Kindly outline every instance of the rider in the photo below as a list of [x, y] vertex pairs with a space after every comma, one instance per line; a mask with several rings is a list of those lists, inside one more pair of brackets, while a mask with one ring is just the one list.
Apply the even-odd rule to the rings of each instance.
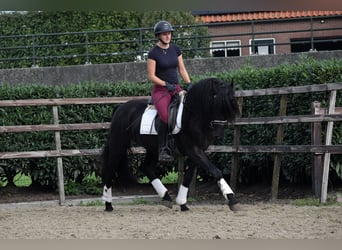
[[168, 147], [168, 107], [173, 94], [182, 91], [178, 78], [178, 71], [182, 78], [188, 85], [188, 91], [191, 86], [190, 78], [185, 67], [180, 47], [171, 43], [172, 33], [174, 30], [170, 23], [164, 20], [156, 23], [154, 27], [154, 32], [155, 36], [158, 40], [155, 46], [149, 51], [148, 56], [147, 63], [148, 79], [153, 83], [152, 92], [152, 98], [160, 118], [160, 125], [158, 129], [159, 159], [159, 161], [172, 161], [173, 158]]

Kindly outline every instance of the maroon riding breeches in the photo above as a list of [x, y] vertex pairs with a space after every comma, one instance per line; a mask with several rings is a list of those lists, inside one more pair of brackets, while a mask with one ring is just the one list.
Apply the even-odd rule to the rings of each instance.
[[[167, 124], [168, 122], [168, 107], [170, 103], [173, 93], [171, 93], [167, 90], [165, 86], [162, 86], [154, 84], [152, 90], [152, 96], [153, 102], [156, 108], [160, 118], [163, 122]], [[176, 83], [176, 88], [175, 92], [179, 92], [183, 90], [182, 89], [180, 85]]]

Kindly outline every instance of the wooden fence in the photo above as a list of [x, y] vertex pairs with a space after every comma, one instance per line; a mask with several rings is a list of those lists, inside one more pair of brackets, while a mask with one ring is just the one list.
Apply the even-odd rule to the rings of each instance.
[[[238, 117], [234, 123], [229, 126], [233, 126], [234, 132], [233, 145], [227, 146], [211, 145], [207, 151], [209, 153], [213, 152], [232, 153], [232, 164], [230, 184], [234, 188], [236, 187], [238, 171], [239, 153], [256, 153], [263, 152], [275, 154], [273, 172], [271, 194], [272, 199], [276, 199], [278, 194], [280, 166], [282, 153], [299, 152], [304, 153], [309, 152], [315, 155], [324, 155], [324, 164], [323, 168], [319, 165], [319, 161], [312, 165], [317, 168], [313, 171], [315, 173], [313, 182], [314, 188], [320, 192], [321, 202], [325, 202], [327, 195], [327, 186], [330, 158], [330, 154], [342, 154], [342, 145], [331, 145], [333, 122], [342, 120], [342, 108], [335, 108], [336, 95], [338, 90], [342, 90], [342, 83], [324, 84], [290, 87], [235, 91], [241, 111], [243, 108], [243, 97], [252, 97], [274, 95], [280, 96], [280, 100], [279, 115], [271, 117], [254, 117], [244, 118]], [[0, 133], [10, 133], [49, 131], [55, 131], [55, 138], [56, 150], [51, 150], [16, 152], [0, 152], [0, 159], [31, 158], [38, 158], [53, 157], [57, 158], [57, 167], [60, 205], [65, 203], [63, 168], [62, 157], [96, 155], [100, 154], [100, 149], [78, 149], [66, 150], [62, 149], [60, 135], [60, 131], [105, 129], [109, 129], [110, 122], [100, 123], [59, 124], [58, 111], [58, 106], [66, 105], [103, 104], [110, 104], [123, 103], [132, 99], [139, 99], [150, 98], [147, 96], [129, 97], [93, 98], [44, 99], [22, 100], [4, 100], [0, 101], [0, 107], [27, 106], [52, 106], [53, 124], [30, 125], [0, 126]], [[322, 122], [328, 122], [325, 146], [315, 142], [314, 140], [312, 145], [283, 145], [284, 124], [293, 123], [307, 123], [318, 124]], [[330, 92], [329, 106], [326, 110], [318, 108], [312, 115], [308, 115], [286, 116], [287, 96], [293, 94], [313, 93], [316, 92]], [[240, 145], [240, 136], [241, 126], [254, 124], [276, 124], [278, 127], [277, 136], [275, 139], [275, 145]], [[145, 153], [144, 149], [140, 147], [132, 148], [133, 153]], [[179, 169], [182, 165], [182, 161], [179, 161]], [[316, 170], [320, 168], [324, 170]], [[318, 186], [322, 188], [315, 188]]]

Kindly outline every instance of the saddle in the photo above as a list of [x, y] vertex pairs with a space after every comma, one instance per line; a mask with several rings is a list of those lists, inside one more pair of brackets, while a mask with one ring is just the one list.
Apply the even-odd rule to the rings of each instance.
[[168, 110], [168, 130], [172, 132], [177, 125], [177, 119], [178, 109], [180, 105], [182, 99], [180, 95], [174, 95], [169, 105]]
[[[169, 131], [172, 131], [172, 134], [176, 134], [180, 131], [181, 127], [181, 120], [183, 108], [183, 100], [185, 95], [185, 91], [181, 91], [178, 95], [173, 96], [168, 108], [168, 127]], [[140, 134], [153, 134], [157, 135], [156, 124], [159, 117], [156, 109], [153, 103], [152, 98], [148, 103], [148, 104], [142, 116], [141, 124], [140, 129]]]

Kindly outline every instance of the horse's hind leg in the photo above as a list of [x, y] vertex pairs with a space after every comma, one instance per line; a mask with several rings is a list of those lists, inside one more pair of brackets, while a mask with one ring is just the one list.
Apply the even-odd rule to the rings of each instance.
[[102, 200], [105, 201], [105, 211], [109, 212], [113, 211], [112, 202], [112, 190], [114, 175], [118, 170], [119, 166], [123, 164], [127, 164], [127, 154], [124, 147], [120, 148], [115, 147], [115, 145], [110, 141], [105, 147], [102, 152], [103, 162], [102, 180], [103, 186], [103, 191]]
[[102, 199], [105, 203], [105, 211], [109, 211], [107, 212], [113, 211], [112, 202], [112, 187], [113, 183], [114, 171], [112, 167], [111, 166], [111, 158], [110, 160], [111, 155], [109, 151], [109, 146], [110, 145], [106, 144], [102, 152], [102, 172], [101, 174], [103, 186], [103, 192]]
[[142, 167], [142, 169], [143, 173], [147, 176], [150, 181], [150, 182], [160, 198], [162, 198], [162, 204], [169, 208], [172, 208], [172, 199], [169, 194], [167, 189], [162, 183], [155, 173], [155, 168], [157, 164], [158, 160], [158, 156], [147, 151], [146, 154]]

